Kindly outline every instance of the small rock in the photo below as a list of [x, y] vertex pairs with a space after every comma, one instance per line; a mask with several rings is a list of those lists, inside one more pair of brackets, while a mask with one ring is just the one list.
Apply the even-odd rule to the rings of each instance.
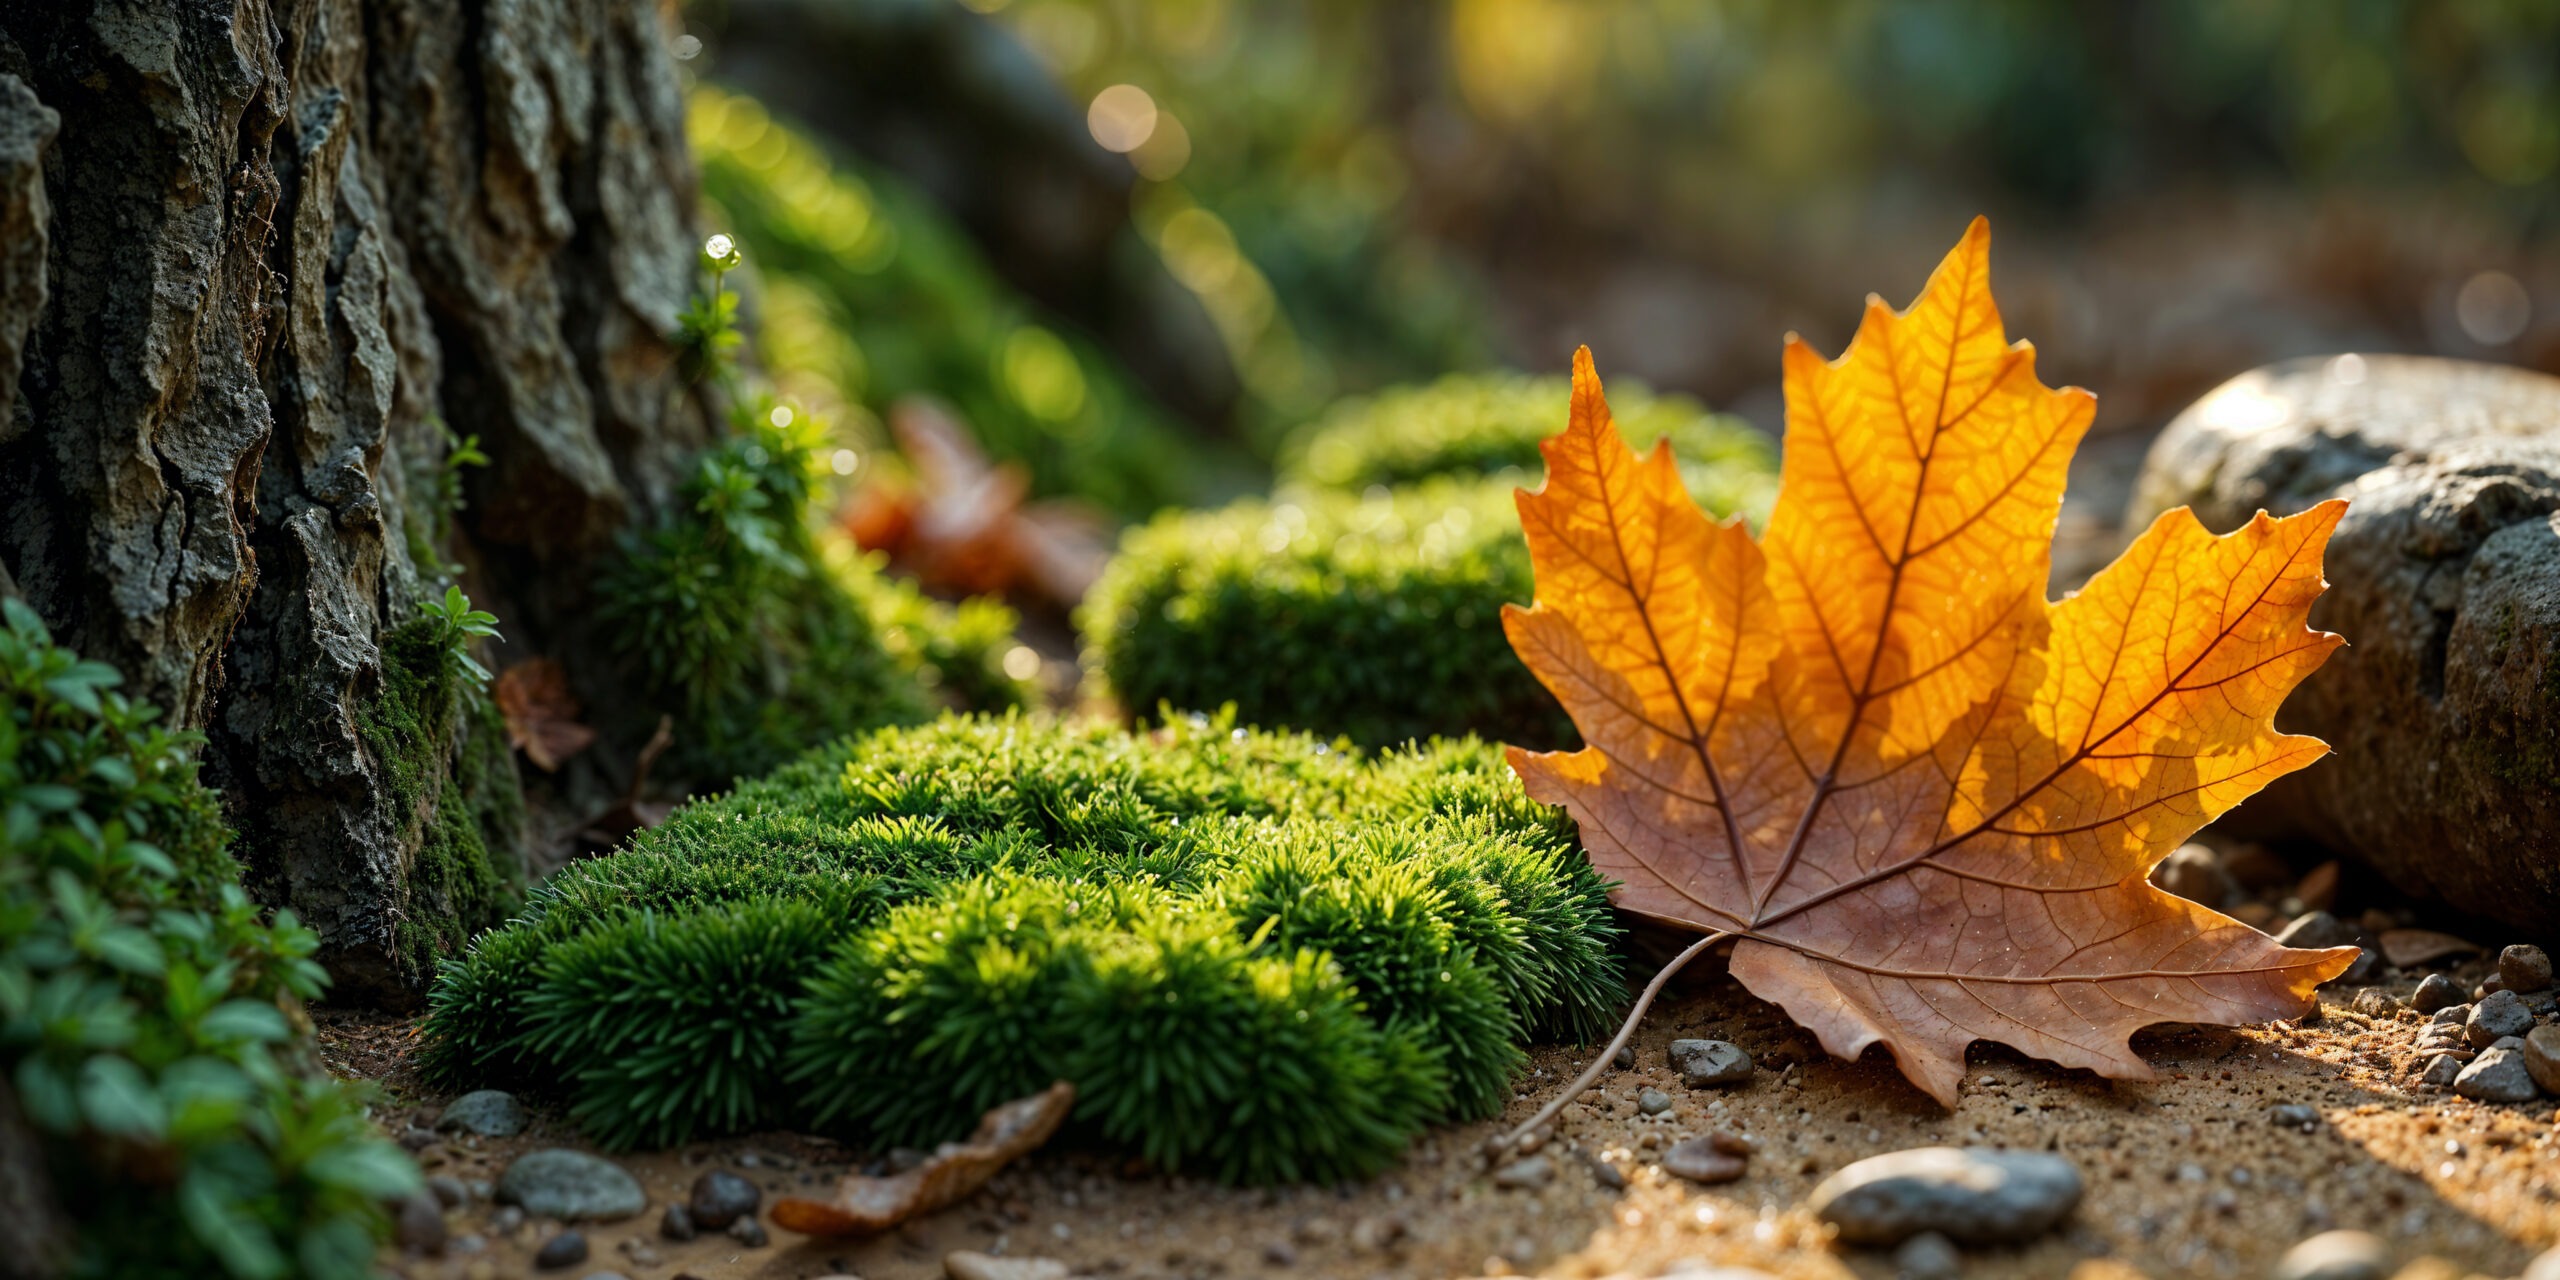
[[623, 1273], [612, 1271], [599, 1271], [589, 1273], [582, 1280], [629, 1280]]
[[2460, 1026], [2466, 1022], [2471, 1011], [2471, 1005], [2468, 1001], [2440, 1008], [2430, 1018], [2431, 1024]]
[[1673, 1104], [1671, 1099], [1667, 1094], [1655, 1089], [1647, 1088], [1638, 1095], [1637, 1107], [1641, 1113], [1649, 1116], [1661, 1114], [1670, 1110]]
[[1636, 1064], [1637, 1059], [1633, 1046], [1622, 1046], [1612, 1058], [1613, 1065], [1618, 1069], [1623, 1070], [1632, 1069]]
[[1624, 1190], [1628, 1184], [1625, 1172], [1614, 1163], [1606, 1159], [1594, 1158], [1588, 1161], [1596, 1184], [1610, 1190]]
[[1279, 1267], [1287, 1267], [1295, 1265], [1297, 1258], [1296, 1250], [1286, 1241], [1273, 1241], [1265, 1245], [1261, 1255], [1267, 1264]]
[[2474, 1048], [2485, 1048], [2500, 1037], [2522, 1035], [2533, 1027], [2535, 1018], [2519, 996], [2511, 991], [2498, 991], [2475, 1003], [2466, 1022], [2466, 1037]]
[[1552, 1180], [1554, 1171], [1552, 1163], [1546, 1156], [1533, 1156], [1506, 1164], [1492, 1175], [1495, 1185], [1518, 1190], [1535, 1190], [1543, 1188]]
[[2271, 1122], [2281, 1127], [2300, 1129], [2307, 1132], [2317, 1127], [2321, 1118], [2319, 1111], [2311, 1105], [2298, 1104], [2280, 1104], [2269, 1108], [2268, 1113]]
[[2020, 1243], [2045, 1233], [2066, 1218], [2082, 1196], [2082, 1181], [2076, 1167], [2061, 1157], [2044, 1153], [1938, 1147], [1906, 1150], [1858, 1161], [1824, 1179], [1807, 1202], [1818, 1218], [1837, 1227], [1840, 1237], [1853, 1244], [1895, 1245], [1923, 1231], [1936, 1231], [1959, 1243], [1983, 1245]]
[[464, 1182], [453, 1177], [440, 1175], [428, 1177], [425, 1181], [425, 1187], [443, 1208], [451, 1209], [463, 1207], [471, 1198], [470, 1190]]
[[437, 1196], [427, 1191], [422, 1191], [405, 1198], [397, 1205], [395, 1219], [395, 1240], [402, 1249], [416, 1256], [441, 1256], [446, 1249], [447, 1233], [442, 1204]]
[[2553, 963], [2548, 954], [2538, 946], [2524, 944], [2505, 947], [2498, 958], [2498, 973], [2506, 989], [2519, 993], [2542, 991], [2551, 987], [2553, 980]]
[[589, 1246], [583, 1234], [575, 1230], [562, 1230], [544, 1243], [535, 1254], [534, 1262], [537, 1268], [545, 1270], [556, 1270], [583, 1262], [589, 1257]]
[[436, 1133], [428, 1129], [412, 1126], [402, 1131], [397, 1140], [402, 1148], [414, 1154], [436, 1144], [439, 1139]]
[[757, 1218], [750, 1214], [737, 1218], [729, 1224], [725, 1234], [748, 1248], [763, 1248], [769, 1243], [768, 1233]]
[[683, 1205], [671, 1204], [663, 1212], [659, 1228], [661, 1237], [671, 1241], [690, 1241], [696, 1238], [698, 1230], [689, 1212]]
[[1667, 1269], [1659, 1273], [1659, 1280], [1777, 1280], [1770, 1273], [1754, 1268], [1719, 1264], [1703, 1259], [1683, 1259], [1675, 1262]]
[[2492, 1048], [2483, 1052], [2459, 1073], [2454, 1082], [2455, 1093], [2482, 1102], [2507, 1103], [2531, 1101], [2537, 1094], [2535, 1084], [2528, 1071], [2523, 1054], [2513, 1049]]
[[2560, 1026], [2538, 1026], [2526, 1035], [2522, 1055], [2529, 1077], [2545, 1092], [2560, 1095]]
[[459, 1131], [485, 1137], [507, 1137], [520, 1133], [526, 1125], [526, 1116], [518, 1100], [511, 1094], [501, 1090], [485, 1089], [465, 1094], [444, 1108], [433, 1126], [440, 1131]]
[[2385, 1280], [2391, 1271], [2389, 1248], [2384, 1241], [2366, 1231], [2337, 1230], [2315, 1235], [2295, 1245], [2281, 1258], [2272, 1274], [2274, 1280]]
[[1408, 1224], [1400, 1215], [1367, 1215], [1356, 1222], [1351, 1231], [1351, 1241], [1356, 1248], [1373, 1252], [1388, 1248], [1403, 1239], [1408, 1231]]
[[523, 1225], [527, 1219], [525, 1211], [518, 1206], [506, 1205], [497, 1209], [491, 1216], [489, 1225], [492, 1231], [499, 1234], [512, 1233]]
[[501, 1202], [521, 1206], [528, 1214], [569, 1220], [588, 1219], [615, 1220], [636, 1215], [646, 1207], [647, 1199], [636, 1179], [613, 1162], [569, 1149], [546, 1148], [517, 1157], [499, 1179], [495, 1194]]
[[1071, 1270], [1064, 1262], [1044, 1257], [1002, 1257], [966, 1250], [950, 1253], [944, 1259], [944, 1268], [949, 1280], [1067, 1280]]
[[2454, 1083], [2465, 1066], [2464, 1062], [2452, 1054], [2446, 1053], [2437, 1055], [2430, 1060], [2420, 1075], [2420, 1083], [2437, 1086], [2448, 1086]]
[[2150, 878], [2154, 885], [2171, 894], [2218, 910], [2239, 893], [2237, 884], [2223, 866], [2220, 857], [2208, 846], [2191, 843], [2178, 848], [2154, 869]]
[[1719, 1040], [1701, 1039], [1680, 1039], [1672, 1042], [1668, 1051], [1671, 1065], [1682, 1074], [1685, 1083], [1692, 1088], [1715, 1087], [1749, 1082], [1756, 1068], [1749, 1054], [1739, 1046]]
[[2276, 941], [2289, 948], [2316, 949], [2361, 944], [2360, 934], [2355, 926], [2340, 920], [2327, 911], [2311, 911], [2298, 916], [2276, 935]]
[[1676, 1144], [1663, 1154], [1660, 1164], [1665, 1171], [1691, 1181], [1710, 1185], [1732, 1182], [1744, 1176], [1748, 1168], [1747, 1157], [1720, 1150], [1711, 1137], [1689, 1138]]
[[716, 1230], [725, 1228], [742, 1215], [752, 1216], [760, 1205], [761, 1193], [754, 1183], [739, 1175], [726, 1170], [714, 1169], [701, 1174], [693, 1184], [688, 1197], [687, 1208], [693, 1222], [698, 1229]]
[[2367, 988], [2357, 994], [2351, 1006], [2354, 1011], [2367, 1017], [2380, 1018], [2389, 1016], [2397, 1011], [2400, 1003], [2388, 993], [2378, 988]]
[[2522, 1280], [2560, 1280], [2560, 1247], [2556, 1247], [2537, 1256], [2527, 1267], [2522, 1276]]
[[1894, 1260], [1898, 1280], [1954, 1280], [1962, 1274], [1962, 1259], [1953, 1243], [1944, 1235], [1931, 1231], [1912, 1236], [1895, 1251]]
[[2461, 988], [2447, 975], [2438, 973], [2429, 975], [2421, 981], [2411, 998], [2411, 1005], [2418, 1013], [2431, 1015], [2462, 1002]]
[[2498, 991], [2507, 989], [2503, 975], [2493, 971], [2484, 978], [2474, 991], [2475, 999], [2485, 997]]

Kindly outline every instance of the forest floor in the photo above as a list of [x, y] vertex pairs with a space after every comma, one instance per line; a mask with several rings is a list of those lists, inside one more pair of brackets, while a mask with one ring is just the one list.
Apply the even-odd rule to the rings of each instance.
[[[1536, 1191], [1497, 1187], [1480, 1152], [1486, 1139], [1541, 1105], [1588, 1061], [1588, 1050], [1544, 1047], [1506, 1118], [1426, 1134], [1399, 1167], [1356, 1187], [1241, 1190], [1130, 1168], [1105, 1155], [1054, 1147], [1026, 1159], [963, 1204], [868, 1242], [811, 1240], [774, 1228], [772, 1245], [751, 1250], [722, 1235], [679, 1245], [657, 1238], [658, 1214], [708, 1168], [730, 1167], [777, 1194], [820, 1195], [864, 1154], [794, 1135], [760, 1135], [622, 1159], [653, 1200], [641, 1217], [585, 1227], [591, 1258], [552, 1274], [618, 1273], [633, 1280], [798, 1280], [839, 1274], [893, 1280], [940, 1276], [954, 1250], [1058, 1258], [1079, 1275], [1117, 1277], [1658, 1276], [1689, 1260], [1751, 1265], [1783, 1277], [1893, 1277], [1890, 1254], [1837, 1247], [1803, 1206], [1821, 1177], [1867, 1155], [1941, 1143], [2053, 1150], [2079, 1165], [2088, 1192], [2069, 1224], [2027, 1247], [1966, 1251], [1966, 1278], [2263, 1276], [2296, 1241], [2334, 1226], [2365, 1228], [2389, 1239], [2405, 1280], [2512, 1276], [2560, 1234], [2552, 1104], [2490, 1106], [2415, 1087], [2414, 1014], [2368, 1018], [2346, 1008], [2358, 989], [2328, 990], [2321, 1016], [2296, 1025], [2152, 1032], [2140, 1041], [2159, 1078], [2113, 1082], [1978, 1045], [1960, 1108], [1948, 1113], [1903, 1080], [1879, 1049], [1857, 1063], [1833, 1061], [1782, 1016], [1717, 972], [1689, 980], [1654, 1009], [1637, 1035], [1635, 1069], [1614, 1071], [1566, 1113], [1548, 1150], [1556, 1176]], [[338, 1071], [386, 1082], [393, 1117], [443, 1101], [416, 1089], [407, 1062], [413, 1024], [374, 1014], [323, 1016], [323, 1048]], [[478, 1200], [450, 1215], [450, 1232], [483, 1242], [392, 1265], [415, 1279], [527, 1277], [550, 1222], [493, 1231], [493, 1207]], [[500, 1140], [454, 1138], [419, 1153], [430, 1173], [491, 1182], [515, 1154], [542, 1146], [584, 1146], [555, 1120], [539, 1119], [527, 1134]], [[1761, 1144], [1745, 1178], [1719, 1187], [1689, 1184], [1652, 1163], [1671, 1141], [1721, 1128]], [[1728, 1091], [1685, 1090], [1665, 1055], [1676, 1036], [1727, 1038], [1752, 1052], [1762, 1068], [1751, 1083]], [[2272, 1105], [2313, 1106], [2322, 1118], [2309, 1132], [2271, 1119]], [[1634, 1097], [1650, 1086], [1676, 1099], [1666, 1115], [1638, 1117]], [[1624, 1171], [1625, 1188], [1608, 1187], [1591, 1164], [1603, 1158]], [[2384, 989], [2405, 998], [2416, 977]]]

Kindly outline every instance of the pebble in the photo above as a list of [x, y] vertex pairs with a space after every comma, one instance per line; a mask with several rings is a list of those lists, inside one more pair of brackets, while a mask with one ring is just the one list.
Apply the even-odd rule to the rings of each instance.
[[425, 1181], [425, 1187], [442, 1207], [449, 1209], [463, 1207], [471, 1198], [470, 1190], [461, 1180], [448, 1176], [439, 1175], [428, 1177]]
[[728, 1236], [749, 1248], [763, 1248], [769, 1243], [768, 1233], [756, 1217], [748, 1215], [739, 1217], [730, 1224], [726, 1231]]
[[1670, 1110], [1673, 1104], [1671, 1097], [1659, 1090], [1648, 1088], [1640, 1093], [1637, 1102], [1638, 1111], [1649, 1116], [1661, 1114]]
[[630, 1259], [633, 1265], [646, 1268], [656, 1267], [661, 1261], [660, 1255], [639, 1237], [629, 1237], [618, 1242], [617, 1248]]
[[2429, 975], [2421, 981], [2411, 998], [2411, 1005], [2418, 1013], [2430, 1015], [2463, 1002], [2463, 994], [2459, 986], [2445, 974], [2438, 973]]
[[2527, 1071], [2532, 1080], [2546, 1092], [2560, 1096], [2560, 1026], [2539, 1026], [2525, 1036], [2522, 1054]]
[[564, 1268], [585, 1261], [589, 1255], [589, 1246], [583, 1234], [574, 1230], [563, 1230], [544, 1242], [535, 1255], [534, 1262], [537, 1269], [552, 1270]]
[[1960, 1243], [1982, 1245], [2019, 1243], [2035, 1238], [2059, 1224], [2079, 1202], [2084, 1188], [2078, 1170], [2067, 1159], [2044, 1153], [1939, 1147], [1911, 1149], [1858, 1161], [1824, 1179], [1807, 1202], [1818, 1218], [1836, 1227], [1841, 1238], [1856, 1245], [1895, 1245], [1923, 1231], [1936, 1231]]
[[2389, 1248], [2381, 1238], [2363, 1231], [2337, 1230], [2315, 1235], [2295, 1245], [2278, 1261], [2271, 1280], [2385, 1280], [2391, 1273]]
[[2521, 1280], [2560, 1280], [2560, 1247], [2556, 1247], [2537, 1256], [2525, 1269]]
[[663, 1212], [659, 1228], [661, 1237], [671, 1241], [690, 1241], [696, 1238], [698, 1230], [688, 1210], [683, 1205], [671, 1204]]
[[623, 1273], [612, 1271], [591, 1272], [582, 1280], [629, 1280]]
[[438, 1142], [438, 1136], [434, 1131], [412, 1125], [402, 1131], [397, 1140], [402, 1148], [414, 1154]]
[[1261, 1255], [1267, 1264], [1278, 1267], [1293, 1267], [1297, 1261], [1297, 1254], [1295, 1249], [1285, 1241], [1273, 1241], [1265, 1245]]
[[1410, 1226], [1401, 1215], [1367, 1215], [1354, 1223], [1350, 1234], [1353, 1245], [1364, 1251], [1378, 1251], [1393, 1245], [1407, 1235]]
[[517, 1157], [500, 1177], [495, 1194], [501, 1202], [520, 1206], [529, 1214], [569, 1220], [584, 1219], [614, 1220], [634, 1216], [646, 1208], [647, 1198], [635, 1178], [613, 1162], [569, 1149], [546, 1148]]
[[509, 1205], [498, 1208], [492, 1215], [489, 1224], [492, 1231], [501, 1234], [511, 1233], [523, 1225], [527, 1218], [525, 1211], [518, 1206]]
[[2151, 874], [2152, 883], [2168, 893], [2219, 910], [2238, 893], [2238, 886], [2223, 866], [2220, 858], [2210, 847], [2199, 844], [2187, 844], [2176, 849]]
[[2486, 997], [2474, 1005], [2466, 1022], [2466, 1036], [2474, 1048], [2485, 1048], [2500, 1037], [2522, 1035], [2534, 1026], [2534, 1017], [2517, 993], [2502, 990]]
[[1535, 1190], [1543, 1188], [1552, 1181], [1554, 1170], [1551, 1160], [1544, 1156], [1533, 1156], [1508, 1163], [1493, 1174], [1495, 1185], [1518, 1190]]
[[752, 1217], [761, 1203], [761, 1192], [750, 1180], [726, 1170], [713, 1169], [700, 1175], [692, 1185], [686, 1206], [694, 1225], [701, 1229], [718, 1230], [726, 1227], [743, 1215]]
[[2269, 1108], [2268, 1115], [2271, 1122], [2281, 1127], [2294, 1128], [2309, 1132], [2319, 1125], [2321, 1117], [2317, 1109], [2306, 1104], [2290, 1103], [2277, 1105]]
[[466, 1094], [446, 1106], [435, 1122], [435, 1129], [442, 1131], [459, 1131], [486, 1137], [508, 1137], [522, 1132], [526, 1124], [525, 1112], [514, 1095], [501, 1090], [485, 1089]]
[[2433, 1057], [2422, 1071], [2419, 1082], [2426, 1085], [2445, 1086], [2453, 1084], [2462, 1072], [2465, 1064], [2453, 1054], [2443, 1053]]
[[1672, 1042], [1669, 1048], [1670, 1064], [1682, 1074], [1685, 1083], [1692, 1088], [1715, 1087], [1749, 1082], [1755, 1072], [1754, 1062], [1746, 1050], [1728, 1042], [1707, 1039], [1680, 1039]]
[[1747, 1156], [1721, 1148], [1713, 1136], [1687, 1139], [1675, 1144], [1663, 1154], [1660, 1163], [1665, 1171], [1693, 1182], [1712, 1185], [1735, 1181], [1744, 1176], [1748, 1168]]
[[1636, 1064], [1637, 1059], [1636, 1054], [1632, 1046], [1622, 1046], [1612, 1058], [1613, 1065], [1618, 1069], [1623, 1070], [1632, 1069]]
[[2345, 946], [2361, 946], [2361, 953], [2350, 967], [2328, 985], [2356, 985], [2367, 981], [2381, 965], [2380, 956], [2375, 948], [2367, 945], [2362, 931], [2354, 925], [2340, 920], [2326, 910], [2314, 910], [2297, 917], [2275, 936], [2277, 943], [2288, 947], [2315, 949]]
[[2519, 993], [2536, 992], [2551, 988], [2553, 981], [2553, 963], [2548, 954], [2539, 946], [2523, 944], [2505, 947], [2497, 960], [2498, 972], [2506, 989]]
[[984, 1253], [963, 1250], [946, 1255], [942, 1263], [949, 1280], [1066, 1280], [1071, 1271], [1065, 1262], [1045, 1257], [1000, 1257]]
[[1667, 1269], [1659, 1273], [1659, 1280], [1777, 1280], [1769, 1273], [1755, 1268], [1725, 1265], [1702, 1259], [1693, 1258], [1676, 1261]]
[[1962, 1274], [1962, 1259], [1954, 1244], [1940, 1233], [1930, 1231], [1911, 1236], [1893, 1253], [1897, 1280], [1954, 1280]]
[[2373, 1018], [2385, 1018], [2396, 1012], [2400, 1005], [2397, 999], [2379, 988], [2366, 988], [2358, 993], [2350, 1006], [2357, 1013]]
[[396, 1207], [395, 1238], [400, 1247], [413, 1255], [440, 1256], [446, 1249], [447, 1233], [442, 1204], [437, 1196], [424, 1190], [404, 1198]]
[[1618, 1165], [1606, 1159], [1592, 1158], [1589, 1163], [1595, 1182], [1602, 1187], [1611, 1190], [1622, 1190], [1627, 1187], [1628, 1181], [1624, 1172]]
[[2528, 1071], [2523, 1054], [2513, 1048], [2493, 1047], [2483, 1052], [2459, 1073], [2454, 1082], [2455, 1093], [2477, 1101], [2507, 1103], [2530, 1101], [2538, 1095], [2535, 1084]]

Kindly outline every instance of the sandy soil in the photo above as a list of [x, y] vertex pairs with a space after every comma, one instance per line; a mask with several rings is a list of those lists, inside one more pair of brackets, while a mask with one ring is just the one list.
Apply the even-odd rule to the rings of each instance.
[[[972, 1201], [879, 1240], [813, 1242], [776, 1229], [771, 1247], [749, 1250], [724, 1237], [677, 1245], [656, 1238], [657, 1212], [714, 1164], [737, 1169], [775, 1194], [824, 1188], [863, 1154], [786, 1134], [722, 1141], [627, 1160], [654, 1200], [643, 1217], [587, 1227], [591, 1260], [553, 1275], [616, 1271], [635, 1280], [796, 1280], [842, 1273], [883, 1280], [937, 1276], [954, 1249], [1056, 1257], [1083, 1274], [1112, 1277], [1654, 1275], [1687, 1258], [1751, 1264], [1786, 1277], [1891, 1277], [1889, 1256], [1835, 1247], [1801, 1204], [1820, 1177], [1864, 1156], [1925, 1144], [1981, 1144], [2060, 1151], [2080, 1164], [2089, 1191], [2072, 1225], [2026, 1248], [1969, 1252], [1966, 1277], [2261, 1276], [2295, 1240], [2336, 1225], [2392, 1237], [2410, 1280], [2512, 1275], [2560, 1234], [2552, 1106], [2490, 1106], [2412, 1089], [2412, 1014], [2370, 1020], [2346, 1010], [2355, 990], [2331, 990], [2323, 1016], [2304, 1025], [2155, 1033], [2144, 1043], [2159, 1079], [2119, 1083], [1978, 1047], [1962, 1107], [1948, 1114], [1903, 1081], [1882, 1054], [1843, 1064], [1720, 974], [1703, 975], [1667, 997], [1639, 1032], [1637, 1068], [1614, 1072], [1565, 1115], [1550, 1149], [1558, 1176], [1538, 1192], [1497, 1188], [1479, 1151], [1497, 1122], [1429, 1134], [1400, 1167], [1363, 1186], [1249, 1192], [1151, 1174], [1097, 1153], [1051, 1149], [1014, 1168]], [[333, 1066], [389, 1085], [395, 1117], [439, 1102], [409, 1087], [406, 1023], [354, 1015], [323, 1020]], [[551, 1223], [493, 1236], [490, 1205], [477, 1203], [448, 1216], [453, 1236], [482, 1235], [486, 1248], [394, 1263], [408, 1277], [524, 1277]], [[1742, 1181], [1703, 1188], [1664, 1174], [1651, 1159], [1675, 1139], [1722, 1128], [1762, 1144]], [[1733, 1039], [1763, 1065], [1754, 1083], [1728, 1092], [1686, 1091], [1665, 1062], [1668, 1041], [1689, 1034]], [[490, 1181], [518, 1151], [578, 1141], [547, 1121], [517, 1139], [446, 1142], [420, 1153], [431, 1172]], [[1525, 1117], [1587, 1061], [1580, 1050], [1543, 1049], [1510, 1117]], [[2268, 1107], [2308, 1103], [2324, 1118], [2311, 1133], [2273, 1123]], [[1648, 1085], [1677, 1099], [1666, 1116], [1639, 1118], [1633, 1100]], [[1623, 1191], [1603, 1184], [1592, 1160], [1624, 1170]], [[2384, 989], [2405, 995], [2416, 975]]]

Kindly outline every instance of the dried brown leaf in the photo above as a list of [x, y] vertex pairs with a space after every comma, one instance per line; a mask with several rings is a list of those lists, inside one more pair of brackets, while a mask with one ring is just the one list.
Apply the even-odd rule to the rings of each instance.
[[915, 1217], [943, 1208], [973, 1193], [1006, 1164], [1044, 1144], [1070, 1114], [1075, 1098], [1074, 1085], [1062, 1080], [1041, 1093], [1008, 1102], [988, 1111], [967, 1141], [942, 1144], [923, 1164], [902, 1174], [878, 1178], [851, 1173], [840, 1180], [835, 1197], [828, 1202], [789, 1196], [777, 1200], [771, 1215], [774, 1223], [811, 1236], [874, 1235]]
[[508, 667], [495, 681], [495, 699], [506, 726], [510, 745], [523, 751], [528, 760], [546, 772], [556, 772], [561, 764], [593, 744], [597, 731], [579, 721], [580, 707], [570, 690], [565, 668], [554, 659], [538, 657]]

